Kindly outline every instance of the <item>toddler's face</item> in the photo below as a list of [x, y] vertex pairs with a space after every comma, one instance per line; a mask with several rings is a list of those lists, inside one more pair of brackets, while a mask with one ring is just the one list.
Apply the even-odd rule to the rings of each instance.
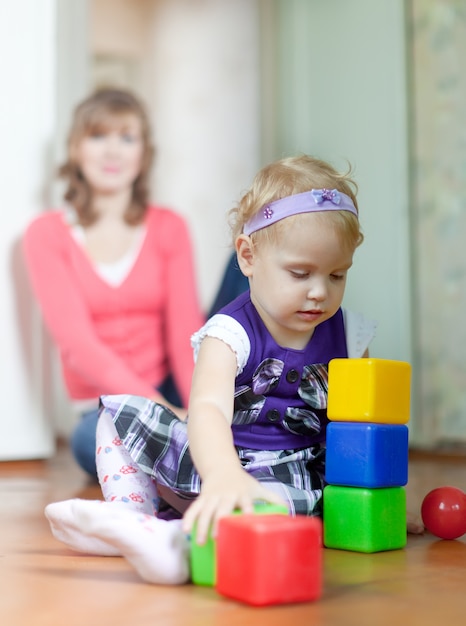
[[252, 300], [272, 336], [280, 345], [298, 349], [302, 349], [308, 342], [316, 326], [334, 315], [340, 306], [344, 295], [347, 273], [352, 264], [354, 249], [343, 246], [341, 238], [322, 213], [308, 213], [290, 221], [279, 234], [277, 243], [259, 242], [254, 253], [250, 279]]

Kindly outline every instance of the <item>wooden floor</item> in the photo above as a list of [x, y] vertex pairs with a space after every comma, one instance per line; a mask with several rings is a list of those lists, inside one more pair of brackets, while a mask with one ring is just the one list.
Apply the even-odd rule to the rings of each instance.
[[[99, 487], [88, 485], [84, 476], [71, 460], [67, 450], [63, 449], [50, 461], [0, 463], [0, 505], [1, 523], [0, 548], [0, 626], [114, 626], [135, 624], [217, 626], [247, 625], [360, 626], [422, 626], [453, 626], [466, 624], [466, 540], [441, 541], [428, 534], [419, 537], [409, 536], [407, 549], [370, 555], [324, 549], [324, 593], [319, 602], [262, 608], [253, 608], [221, 598], [213, 589], [187, 585], [180, 587], [159, 587], [142, 582], [124, 559], [82, 556], [68, 550], [52, 537], [43, 514], [44, 506], [49, 502], [72, 497], [99, 498]], [[464, 489], [466, 485], [466, 460], [430, 460], [416, 455], [410, 462], [410, 482], [407, 488], [409, 500], [417, 506], [428, 491], [437, 486], [450, 484]]]

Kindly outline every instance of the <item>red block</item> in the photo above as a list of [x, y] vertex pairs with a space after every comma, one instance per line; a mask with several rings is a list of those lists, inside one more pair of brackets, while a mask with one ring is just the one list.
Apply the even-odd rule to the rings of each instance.
[[217, 541], [217, 577], [216, 590], [223, 595], [256, 606], [317, 600], [322, 594], [322, 524], [320, 519], [302, 516], [294, 517], [279, 515], [241, 515], [222, 518], [219, 522]]

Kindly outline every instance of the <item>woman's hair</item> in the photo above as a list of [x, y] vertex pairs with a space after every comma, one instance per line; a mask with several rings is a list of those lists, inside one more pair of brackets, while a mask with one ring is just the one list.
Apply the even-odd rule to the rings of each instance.
[[[234, 241], [243, 231], [243, 226], [267, 204], [285, 197], [314, 189], [336, 189], [350, 197], [357, 211], [358, 209], [356, 197], [357, 185], [351, 178], [351, 169], [345, 173], [339, 173], [328, 163], [311, 156], [303, 155], [295, 157], [288, 157], [266, 166], [255, 176], [252, 186], [229, 213], [229, 220]], [[360, 229], [359, 221], [354, 214], [347, 211], [334, 211], [325, 213], [325, 217], [332, 221], [344, 241], [353, 247], [357, 247], [363, 240], [363, 235]], [[280, 231], [291, 217], [268, 226], [251, 234], [251, 238], [254, 244], [262, 240], [275, 241]]]
[[148, 116], [143, 104], [134, 94], [126, 90], [114, 88], [107, 88], [98, 90], [79, 104], [76, 108], [68, 138], [68, 157], [65, 163], [58, 170], [59, 175], [67, 181], [67, 186], [64, 197], [75, 208], [80, 225], [86, 226], [92, 224], [98, 218], [92, 207], [92, 191], [84, 177], [75, 156], [78, 144], [84, 138], [95, 133], [106, 132], [116, 123], [129, 115], [134, 115], [139, 119], [141, 126], [143, 149], [141, 170], [133, 185], [131, 202], [124, 216], [125, 221], [129, 224], [134, 225], [142, 221], [148, 205], [150, 171], [154, 153], [151, 137], [151, 131]]

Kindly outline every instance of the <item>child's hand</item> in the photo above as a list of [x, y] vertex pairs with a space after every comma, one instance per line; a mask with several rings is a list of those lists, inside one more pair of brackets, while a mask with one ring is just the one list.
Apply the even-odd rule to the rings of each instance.
[[286, 504], [279, 496], [265, 487], [240, 467], [229, 470], [216, 472], [203, 481], [200, 495], [190, 506], [184, 514], [183, 528], [186, 533], [191, 532], [193, 525], [197, 522], [196, 540], [199, 545], [205, 543], [211, 526], [213, 535], [215, 537], [218, 520], [222, 517], [229, 515], [236, 509], [240, 509], [245, 513], [253, 513], [253, 505], [255, 500], [260, 500], [281, 505]]

